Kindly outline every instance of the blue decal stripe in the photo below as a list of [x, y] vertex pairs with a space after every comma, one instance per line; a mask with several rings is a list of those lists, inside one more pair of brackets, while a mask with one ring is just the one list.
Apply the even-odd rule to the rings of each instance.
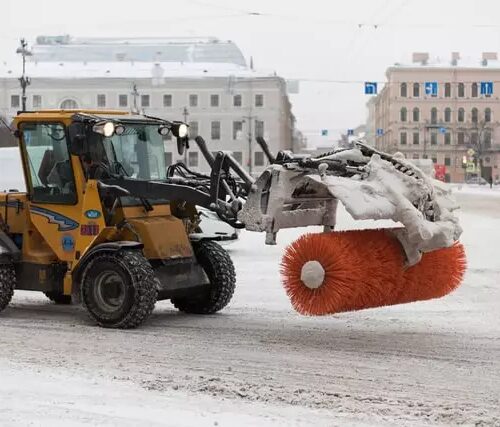
[[47, 218], [49, 223], [58, 225], [58, 231], [69, 231], [75, 229], [79, 226], [79, 223], [67, 217], [60, 214], [41, 207], [31, 206], [30, 211], [34, 214], [39, 215]]

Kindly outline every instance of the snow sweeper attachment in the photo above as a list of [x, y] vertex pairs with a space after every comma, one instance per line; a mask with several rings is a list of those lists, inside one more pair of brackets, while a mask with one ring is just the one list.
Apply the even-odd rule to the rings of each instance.
[[[425, 174], [401, 155], [392, 156], [375, 150], [359, 141], [348, 149], [341, 149], [316, 157], [297, 156], [290, 152], [280, 152], [275, 156], [270, 153], [266, 143], [261, 137], [257, 141], [268, 158], [270, 165], [255, 182], [248, 176], [246, 190], [238, 194], [246, 201], [237, 212], [237, 223], [252, 231], [266, 232], [266, 244], [275, 244], [278, 230], [285, 228], [319, 225], [324, 227], [322, 233], [303, 235], [286, 249], [281, 265], [282, 281], [295, 309], [302, 314], [321, 315], [410, 302], [441, 297], [452, 291], [462, 282], [466, 264], [464, 249], [458, 240], [462, 231], [452, 211], [457, 207], [449, 189]], [[393, 228], [369, 230], [335, 231], [337, 205], [339, 200], [354, 220], [393, 220]], [[198, 139], [201, 150], [213, 168], [227, 156], [232, 164], [231, 155], [220, 153], [214, 159], [204, 145], [203, 140]]]

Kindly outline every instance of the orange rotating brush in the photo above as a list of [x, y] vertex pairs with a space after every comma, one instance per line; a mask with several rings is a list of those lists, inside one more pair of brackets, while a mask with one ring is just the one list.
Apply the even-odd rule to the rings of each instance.
[[438, 250], [424, 254], [421, 261], [413, 267], [405, 268], [405, 258], [400, 243], [389, 230], [352, 230], [354, 231], [336, 232], [304, 235], [288, 246], [282, 259], [281, 268], [283, 284], [293, 306], [299, 313], [309, 315], [321, 315], [410, 302], [441, 297], [451, 292], [461, 283], [466, 267], [465, 253], [462, 245], [457, 243], [452, 247]]

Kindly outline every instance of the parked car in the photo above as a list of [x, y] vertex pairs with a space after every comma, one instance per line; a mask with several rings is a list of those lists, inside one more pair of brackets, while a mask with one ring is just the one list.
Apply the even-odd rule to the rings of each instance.
[[218, 218], [217, 214], [205, 208], [197, 207], [200, 214], [201, 222], [199, 226], [200, 230], [196, 233], [202, 235], [204, 239], [217, 241], [222, 244], [233, 242], [238, 239], [239, 230], [237, 230]]
[[485, 179], [481, 177], [479, 177], [475, 176], [477, 177], [472, 177], [468, 178], [465, 180], [466, 184], [481, 185], [489, 185], [488, 181]]

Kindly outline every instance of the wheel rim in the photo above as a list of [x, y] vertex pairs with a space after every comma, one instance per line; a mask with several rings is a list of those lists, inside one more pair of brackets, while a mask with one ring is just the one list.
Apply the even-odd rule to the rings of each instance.
[[110, 271], [106, 271], [99, 274], [96, 279], [94, 289], [94, 298], [100, 308], [104, 311], [109, 313], [114, 312], [122, 306], [125, 300], [126, 288], [124, 280], [118, 273]]

